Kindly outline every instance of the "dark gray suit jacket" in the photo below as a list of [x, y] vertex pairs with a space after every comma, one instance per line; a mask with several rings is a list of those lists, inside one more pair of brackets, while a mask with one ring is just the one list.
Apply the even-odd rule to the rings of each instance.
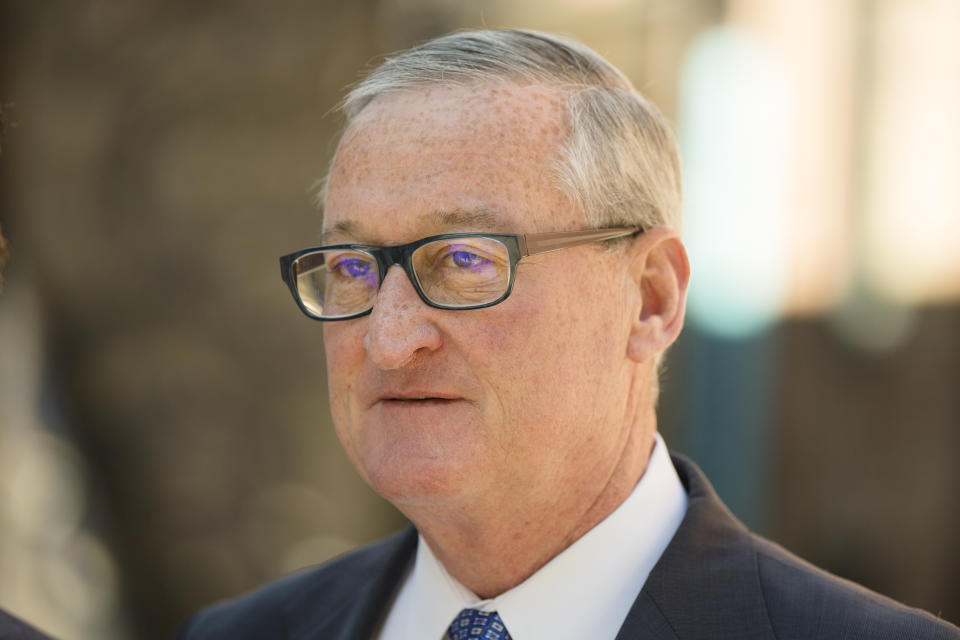
[[[673, 461], [689, 496], [689, 507], [682, 523], [639, 594], [618, 635], [616, 640], [707, 639], [713, 640], [792, 639], [908, 640], [925, 639], [960, 640], [960, 630], [929, 614], [905, 606], [814, 567], [776, 545], [749, 532], [723, 505], [700, 470], [684, 456], [674, 456]], [[238, 599], [219, 604], [197, 614], [182, 628], [180, 639], [266, 639], [366, 640], [375, 632], [415, 552], [418, 536], [412, 527], [399, 535], [339, 558], [323, 566], [298, 573]]]
[[0, 640], [53, 640], [51, 637], [43, 633], [7, 612], [7, 611], [0, 609]]

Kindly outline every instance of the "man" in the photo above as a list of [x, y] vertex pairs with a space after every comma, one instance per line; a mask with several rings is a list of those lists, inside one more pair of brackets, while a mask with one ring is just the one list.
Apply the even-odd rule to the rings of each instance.
[[416, 529], [198, 614], [182, 631], [183, 638], [575, 639], [682, 638], [960, 638], [960, 631], [928, 614], [913, 610], [818, 570], [744, 529], [722, 505], [699, 470], [683, 457], [670, 458], [656, 427], [658, 361], [682, 328], [689, 269], [680, 234], [680, 177], [675, 142], [662, 118], [621, 73], [583, 45], [530, 31], [456, 33], [389, 59], [353, 90], [344, 103], [348, 122], [326, 182], [323, 245], [283, 257], [282, 274], [303, 312], [323, 323], [334, 427], [351, 461], [369, 484], [405, 514]]

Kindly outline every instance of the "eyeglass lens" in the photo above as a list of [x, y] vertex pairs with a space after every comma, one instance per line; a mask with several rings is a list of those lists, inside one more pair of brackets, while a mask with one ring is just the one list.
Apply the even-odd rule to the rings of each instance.
[[[418, 247], [411, 256], [413, 269], [419, 288], [431, 302], [448, 307], [467, 308], [488, 304], [503, 296], [509, 286], [511, 265], [507, 247], [498, 240], [482, 237], [460, 237], [435, 240]], [[374, 255], [364, 250], [346, 249], [332, 249], [310, 253], [299, 258], [294, 265], [298, 292], [305, 307], [315, 316], [327, 318], [343, 317], [363, 312], [372, 307], [380, 285], [378, 263]]]

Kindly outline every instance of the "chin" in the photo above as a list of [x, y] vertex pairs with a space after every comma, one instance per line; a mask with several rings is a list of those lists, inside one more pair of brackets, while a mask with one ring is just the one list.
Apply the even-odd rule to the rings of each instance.
[[355, 448], [348, 448], [349, 456], [368, 484], [381, 496], [396, 505], [412, 502], [442, 500], [476, 487], [482, 475], [481, 471], [490, 466], [485, 463], [485, 442], [476, 436], [481, 430], [473, 422], [442, 420], [417, 422], [405, 421], [375, 420], [363, 425], [353, 432]]
[[455, 460], [444, 460], [433, 457], [395, 456], [380, 460], [375, 464], [365, 464], [365, 477], [375, 492], [399, 508], [403, 505], [444, 501], [460, 494], [472, 484], [464, 472], [464, 466]]

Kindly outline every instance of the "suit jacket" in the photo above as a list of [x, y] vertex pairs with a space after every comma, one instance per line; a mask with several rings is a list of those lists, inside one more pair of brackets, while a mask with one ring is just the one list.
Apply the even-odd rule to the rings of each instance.
[[6, 611], [0, 608], [0, 640], [53, 640], [52, 638], [10, 614]]
[[[672, 459], [689, 496], [688, 510], [676, 534], [647, 579], [622, 626], [616, 640], [664, 640], [706, 638], [713, 640], [794, 639], [908, 640], [925, 639], [960, 640], [960, 630], [927, 613], [903, 605], [812, 566], [746, 529], [723, 505], [700, 470], [685, 457], [674, 455]], [[252, 593], [204, 610], [187, 622], [178, 637], [191, 640], [261, 638], [344, 640], [367, 640], [376, 631], [415, 553], [418, 535], [412, 527], [398, 535], [315, 568], [290, 576]]]

